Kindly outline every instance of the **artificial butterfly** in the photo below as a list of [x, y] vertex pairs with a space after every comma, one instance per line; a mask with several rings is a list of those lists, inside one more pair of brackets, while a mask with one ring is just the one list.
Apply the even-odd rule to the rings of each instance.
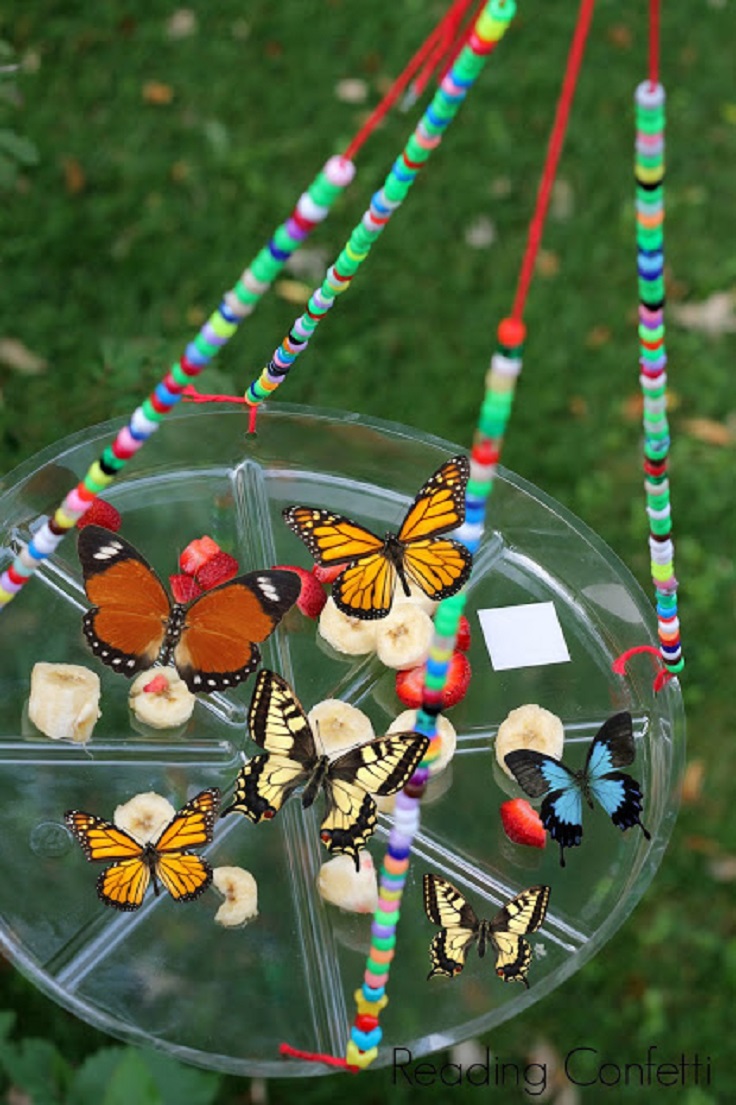
[[300, 583], [297, 574], [283, 570], [263, 570], [240, 576], [201, 595], [187, 606], [172, 603], [157, 575], [137, 550], [120, 535], [91, 524], [80, 531], [78, 547], [86, 594], [93, 606], [83, 617], [83, 630], [93, 652], [107, 665], [129, 677], [159, 661], [164, 664], [173, 663], [191, 692], [211, 692], [236, 685], [246, 678], [261, 662], [257, 644], [267, 639], [299, 595]]
[[399, 790], [409, 779], [426, 752], [429, 742], [426, 737], [414, 734], [390, 735], [355, 747], [333, 759], [319, 752], [307, 716], [288, 683], [275, 673], [262, 669], [257, 679], [249, 713], [249, 725], [252, 737], [267, 753], [251, 758], [238, 774], [235, 785], [235, 800], [221, 815], [237, 811], [256, 823], [273, 818], [296, 788], [303, 785], [302, 807], [311, 806], [320, 790], [324, 791], [327, 807], [320, 829], [321, 839], [331, 853], [352, 855], [358, 871], [360, 867], [359, 850], [373, 833], [377, 822], [374, 794], [389, 795]]
[[319, 566], [347, 565], [333, 583], [332, 596], [337, 606], [347, 615], [361, 619], [383, 618], [389, 613], [398, 579], [406, 595], [410, 595], [409, 582], [413, 582], [433, 600], [444, 599], [456, 593], [468, 578], [472, 565], [471, 553], [458, 541], [441, 536], [462, 524], [465, 517], [465, 493], [470, 471], [468, 458], [460, 454], [444, 463], [423, 485], [407, 513], [397, 534], [389, 532], [382, 538], [347, 518], [327, 510], [293, 506], [282, 511], [286, 524], [304, 541]]
[[425, 911], [430, 921], [442, 927], [430, 945], [431, 970], [428, 979], [437, 975], [456, 976], [463, 970], [467, 949], [476, 942], [479, 957], [483, 957], [489, 942], [496, 954], [495, 973], [505, 981], [520, 981], [528, 988], [527, 973], [532, 957], [532, 949], [522, 935], [538, 930], [544, 921], [550, 894], [549, 886], [537, 886], [526, 889], [508, 902], [490, 921], [479, 919], [462, 894], [449, 882], [435, 874], [425, 874], [423, 882]]
[[105, 904], [123, 911], [134, 911], [140, 907], [149, 884], [153, 880], [154, 893], [159, 895], [159, 881], [176, 901], [187, 901], [198, 897], [209, 885], [212, 879], [212, 869], [206, 861], [188, 850], [211, 842], [221, 795], [216, 787], [201, 792], [180, 809], [154, 842], [142, 844], [127, 832], [95, 815], [76, 810], [67, 811], [65, 821], [81, 846], [88, 861], [115, 861], [102, 871], [97, 881], [97, 894]]
[[631, 764], [636, 756], [631, 715], [627, 712], [621, 712], [606, 720], [589, 747], [584, 768], [574, 772], [560, 761], [536, 751], [524, 749], [512, 751], [505, 756], [505, 762], [525, 792], [532, 797], [545, 796], [541, 806], [541, 819], [553, 839], [560, 843], [560, 864], [565, 867], [564, 849], [580, 845], [582, 837], [582, 798], [586, 800], [592, 810], [594, 796], [617, 827], [623, 830], [638, 824], [647, 840], [651, 837], [639, 818], [642, 808], [642, 793], [640, 785], [633, 777], [615, 769]]

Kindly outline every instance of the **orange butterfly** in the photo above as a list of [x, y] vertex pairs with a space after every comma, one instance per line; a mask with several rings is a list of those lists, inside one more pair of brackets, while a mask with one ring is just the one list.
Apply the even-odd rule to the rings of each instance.
[[471, 553], [460, 542], [440, 536], [462, 525], [465, 517], [465, 493], [470, 471], [468, 459], [460, 454], [445, 463], [422, 485], [397, 534], [388, 532], [382, 540], [369, 530], [345, 517], [326, 510], [297, 506], [288, 507], [282, 512], [286, 524], [304, 541], [318, 565], [328, 566], [345, 562], [347, 566], [334, 581], [332, 593], [336, 605], [349, 616], [365, 620], [385, 617], [390, 610], [397, 581], [401, 582], [405, 595], [410, 595], [409, 582], [413, 582], [432, 599], [439, 600], [455, 594], [468, 578], [472, 565]]
[[208, 863], [187, 849], [210, 843], [220, 800], [219, 788], [211, 788], [198, 794], [185, 805], [164, 828], [154, 843], [141, 844], [127, 832], [95, 815], [76, 810], [66, 811], [65, 821], [82, 848], [88, 861], [115, 861], [102, 872], [97, 881], [97, 894], [104, 903], [121, 911], [134, 911], [140, 907], [149, 884], [153, 880], [154, 893], [159, 895], [159, 880], [176, 901], [187, 901], [198, 897], [209, 885], [212, 879], [212, 870]]
[[257, 644], [267, 639], [297, 598], [301, 587], [297, 574], [283, 570], [263, 570], [240, 576], [203, 594], [186, 607], [171, 602], [159, 578], [139, 552], [120, 535], [91, 524], [80, 531], [78, 547], [86, 594], [93, 606], [83, 617], [83, 630], [93, 652], [107, 665], [129, 677], [159, 661], [164, 664], [173, 663], [191, 692], [213, 691], [236, 685], [254, 671], [261, 659]]

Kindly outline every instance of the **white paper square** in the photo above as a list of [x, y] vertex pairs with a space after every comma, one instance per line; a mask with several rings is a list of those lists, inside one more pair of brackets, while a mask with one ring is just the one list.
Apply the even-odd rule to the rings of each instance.
[[542, 602], [479, 610], [478, 615], [493, 669], [498, 671], [568, 662], [570, 656], [553, 602]]

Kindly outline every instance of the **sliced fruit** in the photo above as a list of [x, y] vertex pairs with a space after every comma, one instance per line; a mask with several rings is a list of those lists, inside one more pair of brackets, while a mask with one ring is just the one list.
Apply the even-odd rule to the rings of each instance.
[[179, 556], [179, 565], [183, 573], [193, 575], [213, 556], [221, 550], [219, 546], [210, 536], [206, 535], [190, 542]]
[[173, 667], [164, 667], [141, 672], [131, 684], [128, 701], [131, 709], [139, 722], [157, 729], [171, 729], [186, 723], [192, 715], [196, 699]]
[[313, 730], [317, 735], [326, 753], [332, 755], [359, 744], [373, 740], [375, 735], [371, 721], [362, 711], [348, 703], [337, 699], [326, 699], [316, 704], [308, 714], [308, 720]]
[[506, 835], [512, 842], [539, 848], [544, 848], [546, 844], [546, 831], [538, 813], [525, 799], [515, 798], [501, 804], [500, 811], [503, 828]]
[[400, 670], [405, 670], [424, 664], [427, 659], [433, 635], [433, 624], [431, 618], [419, 604], [409, 600], [401, 600], [394, 603], [390, 612], [386, 617], [377, 622], [376, 635], [376, 650], [379, 660], [388, 667]]
[[423, 610], [432, 618], [439, 604], [438, 601], [432, 599], [422, 590], [411, 581], [409, 587], [410, 592], [409, 597], [405, 595], [401, 586], [397, 589], [396, 596], [400, 601], [408, 601], [412, 602]]
[[207, 559], [196, 571], [195, 576], [196, 581], [203, 590], [209, 590], [224, 583], [238, 575], [240, 568], [237, 560], [229, 554], [220, 550]]
[[[437, 719], [437, 733], [440, 739], [440, 756], [430, 764], [429, 771], [430, 777], [436, 775], [444, 769], [455, 754], [457, 739], [456, 731], [450, 720], [440, 714]], [[403, 712], [395, 718], [387, 730], [388, 734], [393, 733], [412, 732], [416, 723], [418, 709], [411, 709]]]
[[459, 620], [456, 642], [456, 648], [464, 652], [468, 652], [471, 644], [471, 633], [470, 624], [466, 616], [462, 615]]
[[324, 589], [315, 577], [313, 573], [303, 568], [291, 565], [276, 565], [275, 569], [290, 571], [297, 575], [301, 582], [301, 589], [296, 604], [303, 614], [310, 618], [315, 619], [319, 617], [327, 601], [327, 596]]
[[[471, 675], [471, 666], [464, 652], [457, 650], [453, 654], [449, 664], [447, 681], [441, 697], [441, 709], [446, 709], [460, 702], [467, 692]], [[418, 709], [422, 704], [424, 681], [424, 666], [420, 665], [407, 671], [398, 671], [396, 677], [396, 692], [401, 702], [410, 709]]]
[[353, 857], [346, 855], [339, 855], [323, 864], [320, 870], [317, 881], [320, 894], [324, 900], [346, 911], [361, 913], [373, 913], [378, 906], [378, 888], [376, 872], [370, 852], [363, 850], [360, 853], [360, 869], [356, 872]]
[[100, 680], [97, 674], [79, 665], [37, 662], [32, 669], [28, 715], [30, 720], [39, 730], [52, 739], [66, 739], [83, 744], [90, 739], [95, 724], [99, 717]]
[[76, 527], [81, 529], [90, 524], [98, 525], [115, 532], [121, 528], [122, 520], [119, 511], [107, 501], [98, 498], [93, 500], [90, 507], [86, 512], [76, 523]]
[[181, 573], [183, 574], [170, 574], [169, 581], [172, 593], [176, 602], [180, 604], [186, 604], [202, 594], [202, 589], [193, 576]]
[[223, 866], [213, 868], [212, 884], [225, 899], [215, 915], [215, 921], [225, 927], [238, 927], [256, 917], [258, 913], [258, 893], [256, 880], [250, 872], [237, 866]]
[[340, 611], [330, 596], [323, 609], [318, 624], [319, 633], [336, 651], [349, 655], [361, 655], [374, 651], [376, 640], [376, 621], [351, 618]]
[[512, 751], [519, 749], [531, 749], [558, 759], [562, 757], [564, 738], [564, 729], [561, 721], [555, 714], [536, 704], [526, 704], [511, 711], [499, 728], [495, 742], [495, 753], [497, 761], [505, 773], [512, 779], [513, 775], [506, 765], [505, 756]]
[[165, 825], [169, 824], [177, 812], [168, 800], [155, 792], [142, 792], [115, 809], [113, 817], [114, 824], [134, 837], [139, 843], [144, 844], [157, 839]]

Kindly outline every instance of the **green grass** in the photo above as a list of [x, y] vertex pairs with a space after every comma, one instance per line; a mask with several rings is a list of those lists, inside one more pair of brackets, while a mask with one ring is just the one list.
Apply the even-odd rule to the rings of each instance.
[[[36, 146], [37, 164], [21, 165], [0, 206], [2, 336], [18, 338], [49, 363], [45, 374], [29, 378], [0, 364], [0, 469], [5, 471], [59, 437], [132, 408], [181, 349], [326, 159], [352, 135], [362, 110], [337, 100], [333, 85], [345, 76], [365, 79], [373, 105], [381, 79], [396, 74], [443, 6], [413, 0], [257, 0], [197, 5], [198, 33], [177, 41], [166, 36], [172, 5], [155, 0], [88, 5], [12, 0], [0, 16], [0, 33], [25, 63], [16, 78], [1, 82], [0, 125]], [[703, 796], [683, 810], [662, 868], [635, 915], [591, 964], [489, 1041], [496, 1054], [518, 1060], [539, 1036], [562, 1052], [585, 1043], [618, 1060], [635, 1061], [648, 1043], [658, 1043], [667, 1056], [696, 1052], [712, 1056], [715, 1083], [705, 1092], [671, 1090], [668, 1099], [696, 1105], [733, 1100], [736, 960], [733, 885], [712, 878], [708, 855], [736, 852], [733, 667], [735, 513], [731, 506], [734, 465], [733, 334], [709, 336], [671, 324], [668, 333], [673, 410], [672, 491], [684, 647], [690, 757], [704, 761]], [[288, 401], [340, 407], [413, 425], [462, 443], [470, 440], [497, 322], [509, 309], [573, 16], [572, 5], [528, 1], [424, 176], [280, 393]], [[561, 168], [573, 195], [573, 213], [548, 223], [543, 247], [559, 261], [556, 274], [536, 277], [529, 303], [525, 367], [503, 457], [505, 464], [556, 497], [598, 531], [650, 590], [640, 462], [640, 425], [625, 406], [637, 390], [631, 93], [646, 73], [645, 5], [601, 0]], [[669, 90], [667, 255], [672, 300], [698, 301], [736, 285], [733, 167], [736, 151], [732, 56], [736, 17], [732, 5], [664, 5], [663, 76]], [[309, 244], [335, 255], [415, 123], [412, 115], [393, 114], [360, 156], [358, 181]], [[201, 386], [238, 393], [258, 373], [298, 311], [271, 293]], [[8, 968], [3, 973], [1, 1006], [18, 1011], [17, 1033], [53, 1040], [74, 1064], [105, 1043], [105, 1037], [66, 1017]], [[271, 1101], [330, 1101], [343, 1084], [332, 1079], [301, 1085], [273, 1082]], [[350, 1084], [356, 1103], [412, 1096], [379, 1071]], [[493, 218], [498, 238], [489, 249], [470, 249], [463, 233], [481, 214]], [[730, 426], [731, 444], [710, 444], [687, 427], [697, 417]], [[153, 79], [172, 87], [171, 104], [145, 104], [141, 87]], [[218, 1088], [222, 1105], [246, 1101], [246, 1084], [225, 1078]], [[64, 165], [79, 165], [85, 187], [69, 192]], [[658, 1101], [656, 1088], [627, 1092], [627, 1103]], [[585, 1090], [583, 1101], [615, 1100], [611, 1092]]]

